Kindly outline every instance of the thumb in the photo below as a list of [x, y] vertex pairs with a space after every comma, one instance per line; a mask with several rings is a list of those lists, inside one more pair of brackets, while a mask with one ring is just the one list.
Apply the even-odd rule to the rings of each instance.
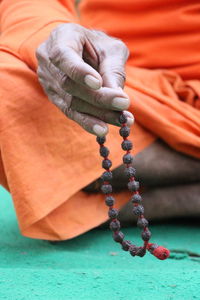
[[127, 48], [124, 48], [124, 51], [120, 51], [120, 52], [114, 55], [112, 54], [112, 55], [108, 53], [104, 59], [100, 62], [99, 67], [99, 72], [102, 78], [104, 87], [114, 88], [118, 88], [119, 87], [123, 89], [125, 84], [126, 76], [125, 67], [126, 61], [128, 57], [128, 52]]

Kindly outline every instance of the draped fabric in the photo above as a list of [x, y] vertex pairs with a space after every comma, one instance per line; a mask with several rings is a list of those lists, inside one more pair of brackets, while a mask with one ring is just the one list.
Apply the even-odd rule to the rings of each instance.
[[[124, 1], [88, 0], [82, 1], [77, 14], [73, 1], [39, 0], [2, 0], [0, 6], [0, 115], [0, 183], [11, 192], [21, 232], [28, 237], [52, 240], [61, 240], [74, 237], [98, 225], [107, 220], [107, 211], [102, 194], [87, 194], [81, 189], [102, 174], [101, 163], [95, 138], [66, 117], [48, 100], [38, 82], [36, 74], [37, 65], [35, 51], [38, 45], [47, 38], [50, 33], [58, 24], [68, 22], [79, 23], [89, 28], [99, 29], [124, 41], [130, 49], [130, 56], [127, 66], [127, 79], [125, 89], [131, 100], [130, 111], [136, 116], [136, 123], [133, 127], [131, 137], [134, 143], [134, 153], [137, 154], [159, 137], [176, 150], [195, 157], [200, 157], [200, 46], [199, 42], [200, 28], [200, 4], [196, 1], [168, 1], [160, 0]], [[118, 133], [118, 128], [110, 126], [108, 141], [114, 169], [122, 163], [121, 139]], [[122, 191], [116, 195], [118, 208], [130, 199], [129, 193]]]

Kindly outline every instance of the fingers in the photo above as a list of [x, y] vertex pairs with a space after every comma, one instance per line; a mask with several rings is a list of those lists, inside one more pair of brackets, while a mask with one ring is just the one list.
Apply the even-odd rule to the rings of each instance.
[[52, 64], [48, 64], [48, 68], [44, 68], [38, 67], [38, 75], [41, 81], [45, 76], [46, 80], [43, 85], [46, 85], [45, 90], [46, 91], [49, 89], [48, 86], [50, 83], [50, 89], [57, 92], [63, 99], [64, 95], [66, 93], [86, 101], [94, 106], [104, 109], [113, 110], [125, 110], [129, 107], [130, 103], [128, 96], [124, 93], [122, 89], [101, 88], [96, 90], [89, 89], [83, 86], [78, 84], [72, 80], [66, 75], [56, 67]]
[[101, 77], [96, 70], [95, 70], [81, 59], [80, 56], [71, 49], [66, 47], [65, 49], [59, 49], [59, 55], [56, 55], [56, 52], [51, 51], [50, 55], [49, 53], [49, 58], [52, 63], [63, 72], [70, 78], [75, 82], [79, 84], [85, 85], [93, 89], [98, 89], [102, 86], [102, 81]]
[[[84, 129], [88, 132], [98, 136], [103, 136], [107, 134], [108, 132], [108, 128], [107, 124], [103, 121], [95, 117], [88, 114], [76, 111], [74, 108], [78, 108], [76, 106], [72, 106], [70, 102], [72, 102], [72, 96], [70, 95], [67, 96], [66, 99], [61, 98], [56, 92], [52, 92], [52, 93], [48, 95], [49, 99], [64, 113], [67, 117], [76, 122]], [[84, 112], [90, 111], [86, 108], [82, 109], [79, 109]]]
[[99, 73], [91, 66], [83, 61], [82, 57], [83, 55], [83, 49], [86, 42], [86, 36], [83, 27], [76, 24], [64, 24], [59, 27], [55, 32], [52, 32], [51, 36], [47, 44], [47, 48], [49, 60], [58, 68], [75, 82], [80, 84], [85, 85], [93, 89], [99, 89], [102, 85], [102, 79]]
[[[91, 133], [97, 136], [105, 136], [108, 132], [108, 127], [106, 123], [102, 121], [97, 118], [87, 114], [78, 112], [74, 110], [70, 110], [69, 117], [76, 122], [83, 128], [90, 133]], [[132, 123], [132, 120], [131, 121]]]
[[[71, 109], [74, 110], [78, 111], [78, 112], [91, 115], [97, 118], [106, 123], [111, 124], [117, 126], [121, 126], [121, 123], [120, 125], [119, 120], [120, 112], [113, 111], [105, 109], [101, 109], [94, 106], [78, 98], [73, 98], [71, 106]], [[124, 111], [124, 113], [128, 118], [128, 123], [127, 121], [128, 126], [131, 126], [132, 125], [134, 121], [134, 117], [133, 116], [130, 112], [126, 111]]]
[[[113, 110], [125, 110], [129, 107], [130, 103], [128, 96], [124, 93], [122, 89], [101, 88], [97, 90], [93, 90], [83, 86], [75, 82], [56, 67], [52, 64], [49, 64], [47, 69], [43, 69], [43, 74], [49, 74], [45, 77], [48, 78], [48, 83], [45, 84], [51, 83], [51, 89], [57, 92], [61, 97], [65, 97], [65, 92], [73, 96], [81, 99], [86, 101], [94, 106], [104, 109]], [[40, 78], [43, 77], [41, 67], [38, 67], [38, 75], [40, 75]]]
[[[78, 123], [89, 132], [98, 135], [105, 135], [108, 130], [107, 123], [118, 125], [119, 111], [125, 110], [129, 107], [130, 101], [128, 97], [119, 87], [123, 88], [125, 77], [124, 66], [128, 55], [127, 49], [121, 41], [110, 37], [103, 33], [93, 30], [89, 30], [77, 24], [63, 24], [54, 30], [49, 39], [39, 47], [36, 54], [39, 62], [38, 74], [39, 80], [50, 100], [57, 106], [70, 118]], [[128, 124], [133, 123], [133, 115], [129, 113]]]
[[99, 70], [103, 80], [103, 86], [109, 87], [112, 88], [117, 88], [119, 87], [124, 88], [125, 78], [126, 80], [125, 68], [125, 64], [127, 60], [129, 53], [128, 49], [123, 42], [122, 42], [118, 40], [116, 42], [115, 40], [113, 47], [114, 47], [113, 51], [107, 51], [105, 56], [101, 59], [99, 66]]
[[[135, 120], [134, 116], [130, 111], [126, 111], [124, 110], [123, 112], [127, 118], [127, 126], [130, 126], [128, 127], [132, 126]], [[121, 127], [121, 124], [120, 125]]]
[[82, 113], [80, 113], [74, 110], [71, 110], [69, 116], [70, 118], [76, 122], [83, 128], [90, 133], [95, 135], [98, 136], [105, 136], [108, 132], [108, 127], [106, 123], [92, 116]]
[[66, 78], [65, 78], [64, 82], [62, 77], [62, 82], [60, 83], [63, 89], [68, 93], [76, 97], [86, 101], [92, 105], [103, 109], [114, 110], [125, 110], [129, 107], [130, 103], [130, 99], [129, 98], [122, 90], [118, 89], [113, 89], [105, 87], [103, 87], [97, 90], [93, 90], [86, 88], [83, 86], [79, 85], [70, 79]]
[[[38, 70], [39, 81], [40, 81], [49, 99], [62, 111], [68, 116], [69, 109], [70, 109], [86, 114], [91, 115], [106, 123], [112, 124], [118, 126], [120, 125], [118, 120], [119, 118], [120, 112], [114, 111], [116, 108], [113, 104], [113, 94], [117, 93], [114, 99], [119, 101], [120, 105], [117, 110], [125, 109], [122, 102], [127, 99], [118, 97], [125, 95], [122, 90], [114, 90], [107, 88], [102, 88], [97, 91], [93, 91], [77, 84], [72, 81], [71, 79], [67, 79], [65, 75], [61, 72], [53, 65], [51, 64], [48, 69], [39, 67]], [[131, 126], [134, 120], [133, 115], [129, 112], [124, 111], [128, 118], [128, 126]], [[61, 87], [64, 86], [65, 90]]]

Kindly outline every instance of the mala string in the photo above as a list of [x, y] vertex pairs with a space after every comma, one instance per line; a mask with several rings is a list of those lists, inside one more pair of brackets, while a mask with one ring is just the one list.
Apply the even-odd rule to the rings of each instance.
[[123, 157], [123, 162], [125, 166], [125, 173], [127, 177], [128, 181], [128, 188], [132, 193], [131, 200], [133, 204], [133, 212], [138, 218], [137, 222], [137, 226], [142, 229], [141, 236], [143, 240], [143, 246], [139, 247], [129, 241], [124, 239], [125, 238], [124, 234], [120, 230], [121, 227], [120, 222], [117, 218], [118, 216], [119, 210], [114, 208], [115, 199], [112, 195], [112, 188], [111, 181], [113, 176], [110, 170], [112, 163], [110, 159], [108, 158], [109, 154], [109, 150], [104, 144], [107, 138], [103, 137], [97, 137], [97, 141], [100, 146], [100, 155], [104, 158], [102, 162], [102, 166], [106, 171], [102, 174], [101, 178], [103, 181], [101, 188], [101, 190], [105, 195], [105, 204], [109, 207], [108, 214], [110, 219], [110, 223], [109, 227], [113, 233], [113, 238], [116, 242], [121, 244], [123, 250], [128, 252], [133, 256], [138, 256], [142, 257], [146, 254], [146, 250], [156, 257], [161, 260], [168, 258], [170, 254], [169, 250], [163, 247], [153, 243], [149, 243], [151, 233], [148, 227], [148, 222], [144, 215], [144, 208], [141, 204], [142, 198], [139, 192], [139, 182], [135, 180], [136, 170], [132, 167], [133, 157], [130, 153], [133, 147], [132, 142], [128, 138], [130, 133], [130, 129], [127, 125], [127, 118], [122, 111], [119, 118], [119, 121], [121, 125], [119, 132], [123, 139], [121, 146], [126, 153]]

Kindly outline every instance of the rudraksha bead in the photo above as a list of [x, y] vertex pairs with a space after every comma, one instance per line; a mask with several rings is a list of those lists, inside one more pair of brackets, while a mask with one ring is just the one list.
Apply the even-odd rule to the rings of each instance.
[[105, 200], [106, 205], [109, 206], [113, 206], [115, 202], [115, 200], [113, 196], [107, 196]]
[[132, 203], [136, 204], [140, 204], [142, 201], [142, 197], [138, 194], [134, 194], [131, 198]]
[[122, 149], [125, 151], [131, 150], [133, 146], [132, 142], [128, 140], [124, 140], [121, 145]]
[[102, 162], [102, 167], [105, 169], [109, 169], [112, 165], [112, 164], [111, 160], [107, 159], [104, 159]]
[[143, 257], [146, 253], [146, 249], [143, 247], [139, 247], [136, 253], [137, 256]]
[[127, 240], [123, 240], [122, 244], [122, 248], [124, 251], [128, 251], [131, 245], [131, 242]]
[[111, 208], [113, 209], [109, 209], [108, 214], [109, 217], [113, 219], [115, 219], [118, 215], [118, 209]]
[[135, 192], [139, 190], [139, 182], [134, 180], [135, 181], [132, 181], [128, 182], [128, 188], [131, 192]]
[[116, 242], [121, 243], [122, 243], [122, 242], [124, 238], [124, 234], [120, 231], [118, 232], [114, 232], [113, 234], [113, 238]]
[[119, 132], [122, 137], [128, 137], [130, 133], [130, 128], [128, 126], [124, 126], [120, 128]]
[[106, 139], [105, 135], [104, 137], [99, 137], [99, 135], [96, 139], [96, 140], [100, 146], [101, 145], [104, 144], [106, 140]]
[[119, 118], [119, 121], [122, 125], [120, 130], [120, 134], [124, 140], [121, 145], [122, 149], [127, 152], [123, 157], [123, 163], [126, 165], [125, 172], [126, 175], [129, 180], [128, 187], [130, 191], [134, 193], [131, 198], [131, 200], [134, 204], [133, 211], [138, 217], [137, 223], [138, 227], [143, 229], [141, 235], [144, 242], [143, 247], [138, 247], [130, 242], [131, 241], [124, 240], [124, 234], [120, 230], [120, 223], [117, 218], [118, 210], [113, 208], [115, 200], [113, 196], [111, 195], [112, 189], [110, 182], [112, 179], [112, 172], [109, 170], [113, 163], [108, 158], [109, 153], [109, 149], [103, 145], [107, 139], [104, 137], [97, 137], [97, 141], [100, 146], [100, 155], [104, 158], [102, 162], [102, 166], [106, 171], [102, 175], [103, 184], [101, 188], [102, 192], [106, 194], [105, 204], [110, 208], [108, 214], [111, 220], [110, 223], [110, 228], [113, 232], [113, 239], [117, 242], [122, 244], [122, 250], [129, 251], [132, 256], [138, 256], [142, 257], [146, 254], [146, 249], [150, 251], [157, 258], [162, 260], [168, 258], [170, 253], [169, 250], [161, 246], [155, 244], [151, 244], [148, 242], [151, 236], [151, 234], [148, 228], [148, 221], [143, 217], [144, 209], [141, 204], [142, 198], [139, 194], [138, 190], [139, 188], [139, 182], [135, 181], [136, 170], [130, 165], [133, 161], [133, 156], [129, 153], [132, 148], [132, 142], [127, 139], [130, 133], [130, 128], [126, 125], [127, 121], [127, 118], [122, 111]]
[[144, 213], [144, 207], [141, 205], [136, 205], [138, 206], [134, 206], [133, 209], [133, 213], [137, 216], [143, 215]]
[[101, 179], [104, 181], [108, 181], [112, 180], [112, 176], [113, 178], [112, 173], [113, 172], [107, 171], [106, 171], [102, 174]]
[[143, 229], [148, 226], [148, 221], [144, 218], [139, 218], [137, 222], [137, 226], [142, 229]]
[[126, 164], [131, 164], [133, 161], [133, 156], [129, 153], [128, 153], [124, 155], [123, 158], [123, 163]]
[[105, 194], [109, 194], [112, 193], [112, 185], [108, 184], [103, 184], [101, 187], [101, 191]]
[[141, 233], [142, 239], [145, 241], [149, 241], [149, 240], [151, 236], [151, 232], [147, 229]]
[[109, 155], [109, 149], [107, 147], [104, 146], [100, 147], [100, 148], [99, 152], [100, 150], [100, 155], [105, 158], [106, 157]]
[[139, 247], [136, 246], [136, 245], [132, 245], [129, 247], [129, 251], [132, 256], [135, 256], [137, 252]]
[[131, 167], [125, 168], [125, 172], [124, 170], [126, 176], [130, 179], [131, 177], [135, 177], [136, 173], [136, 172], [135, 168]]
[[110, 226], [109, 226], [112, 231], [119, 231], [120, 229], [120, 222], [117, 220], [113, 220], [110, 222]]
[[120, 124], [128, 123], [127, 122], [127, 118], [124, 114], [120, 114], [119, 119]]

